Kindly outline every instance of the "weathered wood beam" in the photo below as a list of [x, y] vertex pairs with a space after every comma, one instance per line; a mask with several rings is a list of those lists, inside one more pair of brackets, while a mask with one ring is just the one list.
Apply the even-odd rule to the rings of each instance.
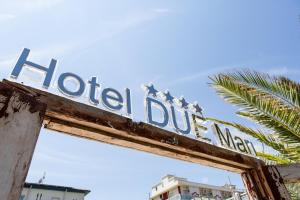
[[46, 107], [45, 105], [35, 100], [35, 98], [19, 91], [16, 89], [0, 83], [0, 200], [18, 200], [25, 180], [27, 175], [34, 150], [39, 134], [41, 128]]
[[278, 200], [290, 200], [290, 197], [288, 192], [283, 181], [283, 180], [280, 175], [276, 168], [271, 166], [263, 166], [262, 169], [262, 174], [264, 175], [266, 182], [265, 180], [264, 184], [272, 193], [275, 198], [273, 199]]
[[257, 166], [257, 167], [246, 171], [242, 173], [242, 177], [245, 187], [246, 185], [248, 195], [250, 200], [290, 200], [290, 198], [289, 194], [279, 173], [276, 168], [277, 167], [271, 166]]
[[137, 123], [125, 117], [91, 106], [73, 101], [69, 99], [36, 89], [16, 83], [8, 81], [2, 81], [7, 85], [18, 89], [30, 94], [37, 99], [47, 105], [45, 125], [46, 128], [81, 137], [130, 148], [152, 153], [159, 155], [201, 164], [204, 165], [240, 173], [248, 169], [254, 168], [259, 165], [263, 165], [262, 161], [253, 157], [219, 147], [200, 141], [195, 140], [166, 130], [164, 130], [142, 122]]

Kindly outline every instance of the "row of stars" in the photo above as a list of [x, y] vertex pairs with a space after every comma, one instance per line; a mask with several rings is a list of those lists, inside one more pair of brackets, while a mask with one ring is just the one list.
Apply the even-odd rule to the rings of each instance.
[[[185, 109], [188, 109], [189, 105], [192, 105], [192, 107], [196, 113], [198, 113], [202, 114], [202, 108], [196, 102], [192, 104], [188, 103], [185, 99], [184, 97], [180, 97], [178, 100], [180, 104], [181, 107]], [[145, 85], [145, 86], [146, 91], [147, 89], [148, 95], [152, 95], [153, 97], [157, 97], [157, 95], [159, 92], [159, 91], [155, 89], [153, 84], [148, 84], [150, 85]], [[169, 103], [172, 104], [174, 103], [175, 97], [172, 96], [168, 90], [165, 91], [167, 92], [163, 92], [164, 100]]]

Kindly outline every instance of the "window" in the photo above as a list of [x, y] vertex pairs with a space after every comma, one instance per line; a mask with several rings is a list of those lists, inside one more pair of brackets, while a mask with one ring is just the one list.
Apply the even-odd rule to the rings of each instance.
[[225, 191], [221, 191], [221, 194], [223, 198], [227, 198], [232, 197], [232, 193], [230, 192]]
[[182, 186], [182, 194], [189, 194], [190, 191], [188, 186]]
[[25, 200], [25, 195], [21, 195], [19, 199], [20, 200]]
[[42, 200], [42, 193], [40, 194], [41, 193], [37, 193], [36, 200]]
[[211, 197], [212, 195], [212, 190], [208, 188], [200, 188], [199, 192], [200, 190], [200, 195], [202, 195], [206, 197]]

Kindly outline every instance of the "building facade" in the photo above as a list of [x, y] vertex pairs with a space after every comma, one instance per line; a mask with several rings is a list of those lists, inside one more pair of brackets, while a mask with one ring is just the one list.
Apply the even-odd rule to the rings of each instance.
[[68, 187], [52, 185], [41, 184], [31, 183], [25, 183], [20, 197], [19, 200], [84, 200], [85, 196], [90, 192], [89, 190], [79, 189]]
[[171, 175], [168, 175], [162, 178], [161, 182], [153, 187], [150, 196], [150, 200], [228, 200], [248, 200], [244, 190], [239, 190], [233, 185], [216, 186], [205, 184], [188, 181], [186, 178], [182, 178]]

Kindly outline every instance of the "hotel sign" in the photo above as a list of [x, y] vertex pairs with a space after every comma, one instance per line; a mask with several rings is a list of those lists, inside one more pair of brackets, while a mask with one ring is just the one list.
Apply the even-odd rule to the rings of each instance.
[[[36, 70], [44, 73], [44, 77], [42, 87], [47, 90], [51, 84], [53, 85], [57, 85], [57, 89], [64, 95], [70, 98], [79, 98], [88, 92], [89, 103], [94, 106], [100, 106], [100, 104], [109, 110], [126, 116], [127, 117], [131, 118], [132, 114], [132, 106], [131, 91], [128, 87], [121, 91], [108, 87], [104, 89], [95, 76], [91, 77], [88, 81], [84, 81], [79, 75], [71, 72], [66, 72], [59, 75], [56, 83], [52, 84], [57, 62], [55, 59], [52, 59], [48, 67], [43, 66], [29, 60], [27, 59], [31, 50], [24, 48], [11, 74], [11, 78], [17, 80], [20, 76], [23, 69], [26, 68], [35, 69], [31, 72], [36, 74]], [[211, 143], [210, 139], [204, 137], [204, 133], [209, 130], [205, 125], [205, 119], [202, 113], [202, 108], [196, 103], [188, 103], [184, 97], [177, 98], [168, 91], [162, 92], [157, 90], [152, 83], [143, 87], [145, 94], [144, 102], [146, 115], [146, 122], [157, 127], [164, 129], [170, 129], [179, 134], [184, 135], [205, 141]], [[233, 136], [227, 127], [223, 132], [217, 124], [213, 124], [213, 130], [218, 141], [221, 146], [243, 153], [253, 155], [257, 154], [252, 143], [237, 136]], [[76, 87], [69, 88], [67, 82], [72, 81], [76, 83]]]

